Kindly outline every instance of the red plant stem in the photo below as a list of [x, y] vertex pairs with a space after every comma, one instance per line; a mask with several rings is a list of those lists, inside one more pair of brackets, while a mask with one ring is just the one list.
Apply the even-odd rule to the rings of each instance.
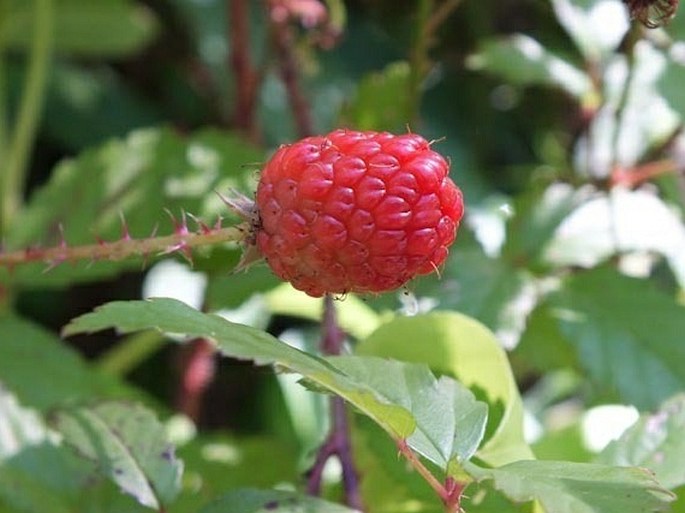
[[675, 172], [678, 168], [677, 163], [669, 159], [652, 162], [632, 168], [624, 168], [619, 166], [615, 167], [611, 174], [610, 181], [612, 186], [622, 185], [629, 187], [634, 187], [663, 174]]
[[250, 139], [254, 141], [257, 135], [254, 115], [259, 78], [259, 74], [253, 66], [250, 51], [249, 11], [249, 0], [228, 0], [229, 8], [229, 28], [231, 52], [229, 57], [235, 78], [236, 88], [236, 104], [234, 121], [237, 128], [245, 132]]
[[305, 137], [313, 134], [313, 125], [311, 115], [310, 106], [300, 88], [298, 77], [297, 61], [292, 48], [293, 34], [287, 19], [283, 20], [274, 20], [272, 15], [273, 36], [275, 48], [280, 67], [281, 78], [285, 86], [296, 125], [298, 136]]
[[462, 511], [461, 506], [461, 502], [462, 494], [468, 483], [458, 481], [451, 477], [447, 477], [444, 484], [440, 483], [438, 480], [422, 462], [409, 446], [406, 439], [396, 441], [400, 453], [405, 457], [412, 466], [433, 489], [443, 502], [445, 506], [446, 513], [458, 513]]
[[244, 240], [249, 230], [247, 226], [236, 226], [221, 228], [217, 227], [211, 228], [204, 227], [196, 232], [188, 231], [184, 224], [179, 226], [174, 234], [166, 236], [135, 239], [130, 237], [126, 228], [121, 239], [109, 242], [104, 241], [94, 244], [79, 246], [68, 246], [64, 240], [56, 246], [44, 248], [36, 247], [7, 252], [0, 252], [0, 266], [13, 267], [17, 265], [33, 262], [43, 262], [52, 266], [65, 262], [75, 262], [83, 260], [97, 261], [101, 260], [118, 261], [134, 256], [151, 256], [179, 251], [186, 251], [198, 246], [218, 244], [228, 242], [239, 242]]
[[[320, 448], [313, 466], [308, 476], [307, 490], [310, 495], [320, 495], [323, 470], [328, 460], [336, 455], [341, 463], [346, 505], [362, 512], [363, 508], [359, 485], [359, 481], [352, 456], [352, 450], [349, 438], [349, 427], [346, 407], [342, 397], [332, 397], [330, 404], [332, 426], [331, 431], [324, 443]], [[324, 299], [324, 312], [322, 326], [323, 330], [321, 348], [325, 354], [334, 355], [340, 354], [344, 340], [344, 334], [338, 325], [333, 298], [328, 294]]]
[[177, 392], [176, 403], [177, 410], [183, 413], [197, 423], [200, 418], [202, 407], [202, 401], [205, 391], [215, 376], [215, 348], [208, 340], [200, 338], [183, 347], [180, 360], [182, 378]]

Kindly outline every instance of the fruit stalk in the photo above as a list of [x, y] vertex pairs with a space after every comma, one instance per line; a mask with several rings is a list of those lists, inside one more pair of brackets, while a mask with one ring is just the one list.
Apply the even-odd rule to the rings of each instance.
[[[352, 452], [349, 435], [349, 427], [346, 407], [342, 398], [336, 396], [331, 398], [330, 405], [332, 428], [325, 442], [320, 448], [313, 466], [309, 473], [307, 488], [308, 494], [316, 496], [320, 495], [323, 470], [327, 461], [333, 456], [337, 456], [341, 464], [346, 504], [359, 511], [363, 510], [358, 477], [352, 456]], [[324, 314], [322, 324], [322, 336], [321, 347], [324, 354], [335, 355], [340, 354], [344, 340], [344, 334], [338, 325], [333, 297], [327, 294], [324, 299]]]

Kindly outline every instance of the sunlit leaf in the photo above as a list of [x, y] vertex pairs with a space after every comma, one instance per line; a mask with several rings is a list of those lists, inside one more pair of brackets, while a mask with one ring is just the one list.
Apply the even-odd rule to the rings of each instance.
[[123, 491], [131, 495], [140, 503], [151, 508], [159, 509], [171, 503], [180, 490], [180, 480], [183, 464], [175, 457], [175, 448], [167, 441], [164, 428], [152, 412], [139, 405], [120, 402], [109, 402], [87, 407], [60, 409], [53, 414], [53, 424], [63, 437], [66, 444], [72, 447], [82, 456], [96, 463], [101, 472], [120, 486]]
[[591, 81], [588, 75], [570, 63], [548, 51], [536, 40], [526, 35], [518, 34], [504, 38], [486, 41], [468, 60], [469, 66], [473, 69], [482, 70], [497, 74], [509, 82], [524, 85], [548, 85], [559, 87], [580, 100], [588, 101], [593, 90]]
[[410, 411], [416, 420], [416, 429], [408, 439], [409, 445], [445, 471], [451, 464], [469, 460], [475, 452], [483, 438], [487, 416], [487, 407], [485, 403], [476, 400], [471, 392], [452, 379], [444, 377], [437, 379], [433, 376], [426, 366], [408, 365], [380, 358], [347, 356], [328, 359], [337, 367], [341, 369], [353, 379], [366, 383], [390, 403], [400, 405]]
[[635, 468], [622, 468], [593, 464], [549, 461], [518, 461], [499, 468], [489, 469], [481, 468], [469, 463], [466, 470], [479, 480], [492, 479], [496, 488], [515, 501], [530, 501], [536, 499], [540, 501], [546, 511], [557, 513], [639, 513], [665, 510], [674, 497], [670, 492], [662, 487], [647, 470]]
[[154, 328], [166, 333], [184, 334], [196, 337], [205, 337], [215, 341], [220, 352], [227, 356], [251, 360], [258, 364], [272, 364], [284, 369], [301, 374], [318, 385], [343, 397], [382, 426], [388, 432], [399, 438], [407, 438], [415, 430], [415, 420], [406, 409], [379, 399], [376, 393], [364, 383], [359, 383], [326, 361], [293, 348], [260, 330], [230, 322], [218, 316], [202, 313], [178, 301], [167, 299], [155, 299], [147, 301], [113, 302], [98, 308], [95, 312], [83, 315], [65, 326], [64, 335], [100, 330], [113, 327], [124, 333]]
[[551, 0], [557, 18], [585, 57], [591, 61], [598, 61], [616, 49], [629, 29], [630, 25], [626, 8], [620, 0]]
[[653, 252], [663, 255], [667, 260], [681, 286], [685, 286], [685, 227], [677, 213], [654, 194], [647, 190], [632, 191], [619, 188], [614, 188], [609, 195], [601, 195], [581, 205], [561, 223], [554, 237], [544, 250], [544, 258], [549, 262], [559, 265], [573, 265], [585, 267], [592, 267], [614, 254], [621, 252]]
[[521, 400], [505, 353], [492, 333], [480, 323], [461, 314], [444, 312], [437, 312], [413, 317], [399, 317], [383, 325], [357, 347], [357, 354], [394, 358], [404, 361], [425, 363], [434, 371], [452, 376], [476, 392], [478, 398], [489, 403], [490, 409], [486, 441], [477, 453], [478, 457], [492, 465], [498, 465], [521, 459], [532, 458], [532, 453], [523, 438], [523, 410]]
[[656, 413], [643, 415], [635, 425], [626, 431], [619, 440], [611, 443], [599, 456], [599, 461], [603, 463], [624, 466], [638, 466], [647, 468], [654, 472], [660, 483], [671, 489], [685, 485], [685, 438], [683, 434], [685, 430], [685, 395], [679, 395], [668, 401]]

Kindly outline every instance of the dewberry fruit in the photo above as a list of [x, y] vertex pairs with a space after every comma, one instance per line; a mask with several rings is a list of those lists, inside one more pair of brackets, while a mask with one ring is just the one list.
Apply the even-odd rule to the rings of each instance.
[[396, 289], [415, 276], [434, 272], [445, 260], [463, 214], [462, 193], [448, 176], [449, 164], [424, 138], [414, 134], [394, 135], [386, 132], [358, 131], [340, 129], [323, 136], [310, 137], [280, 148], [262, 170], [256, 196], [257, 219], [255, 239], [258, 248], [275, 274], [311, 296], [319, 297], [325, 294], [376, 293]]

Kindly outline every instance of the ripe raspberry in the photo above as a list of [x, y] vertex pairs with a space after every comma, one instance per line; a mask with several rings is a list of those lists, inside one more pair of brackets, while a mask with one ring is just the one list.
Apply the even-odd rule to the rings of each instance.
[[380, 292], [396, 289], [417, 275], [431, 273], [444, 262], [463, 213], [463, 198], [460, 190], [448, 176], [449, 164], [441, 155], [432, 150], [426, 140], [415, 134], [397, 135], [367, 131], [363, 132], [340, 129], [323, 136], [310, 137], [280, 148], [263, 169], [257, 191], [256, 202], [259, 218], [256, 236], [257, 246], [275, 274], [311, 296], [319, 297], [327, 293]]

